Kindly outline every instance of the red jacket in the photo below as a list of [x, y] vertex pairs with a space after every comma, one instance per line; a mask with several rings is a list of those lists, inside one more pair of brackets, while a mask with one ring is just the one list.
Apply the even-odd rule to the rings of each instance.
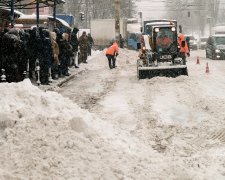
[[119, 50], [118, 44], [116, 42], [114, 43], [113, 44], [113, 45], [109, 47], [106, 51], [106, 55], [110, 55], [114, 56], [116, 52], [117, 54]]

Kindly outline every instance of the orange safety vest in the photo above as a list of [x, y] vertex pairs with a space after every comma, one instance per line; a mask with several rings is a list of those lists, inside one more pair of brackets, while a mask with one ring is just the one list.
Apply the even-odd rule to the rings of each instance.
[[[178, 41], [180, 48], [180, 52], [185, 53], [189, 53], [189, 50], [188, 45], [183, 34], [182, 33], [179, 37]], [[183, 48], [182, 44], [185, 43], [185, 45]]]
[[106, 51], [106, 55], [110, 55], [114, 56], [116, 52], [117, 54], [119, 50], [118, 44], [116, 42], [114, 43], [113, 44], [113, 45], [109, 47]]

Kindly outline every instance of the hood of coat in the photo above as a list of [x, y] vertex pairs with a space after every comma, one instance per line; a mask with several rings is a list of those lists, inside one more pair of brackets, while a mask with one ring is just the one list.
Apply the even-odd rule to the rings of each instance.
[[50, 36], [52, 40], [56, 40], [56, 33], [54, 32], [52, 32], [51, 31]]
[[69, 35], [67, 33], [63, 33], [63, 39], [67, 41], [69, 40]]

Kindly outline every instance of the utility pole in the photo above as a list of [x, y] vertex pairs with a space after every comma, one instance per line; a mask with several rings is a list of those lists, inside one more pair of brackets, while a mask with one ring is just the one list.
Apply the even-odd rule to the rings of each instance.
[[56, 0], [54, 0], [53, 10], [53, 14], [54, 24], [54, 28], [56, 28]]
[[14, 0], [11, 0], [11, 5], [10, 3], [11, 7], [10, 16], [11, 26], [13, 29], [14, 25]]
[[115, 0], [115, 39], [119, 41], [120, 40], [119, 35], [120, 37], [120, 16], [121, 2], [120, 0]]
[[85, 15], [86, 13], [85, 17], [86, 15], [85, 22], [85, 27], [87, 30], [88, 22], [88, 12], [89, 14], [88, 9], [89, 3], [88, 5], [88, 0], [85, 0], [85, 13], [86, 11]]
[[39, 8], [40, 4], [39, 6], [39, 0], [37, 0], [36, 3], [36, 22], [38, 28], [39, 26]]
[[129, 0], [129, 5], [128, 3], [129, 9], [128, 15], [130, 15], [127, 17], [131, 18], [131, 0]]

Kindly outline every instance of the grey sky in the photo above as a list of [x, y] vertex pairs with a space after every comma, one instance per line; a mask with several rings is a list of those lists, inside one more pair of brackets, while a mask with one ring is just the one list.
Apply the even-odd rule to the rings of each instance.
[[151, 19], [165, 18], [164, 15], [165, 4], [165, 0], [140, 0], [140, 2], [137, 2], [137, 12], [142, 12], [143, 16], [143, 20], [146, 19], [152, 18]]

